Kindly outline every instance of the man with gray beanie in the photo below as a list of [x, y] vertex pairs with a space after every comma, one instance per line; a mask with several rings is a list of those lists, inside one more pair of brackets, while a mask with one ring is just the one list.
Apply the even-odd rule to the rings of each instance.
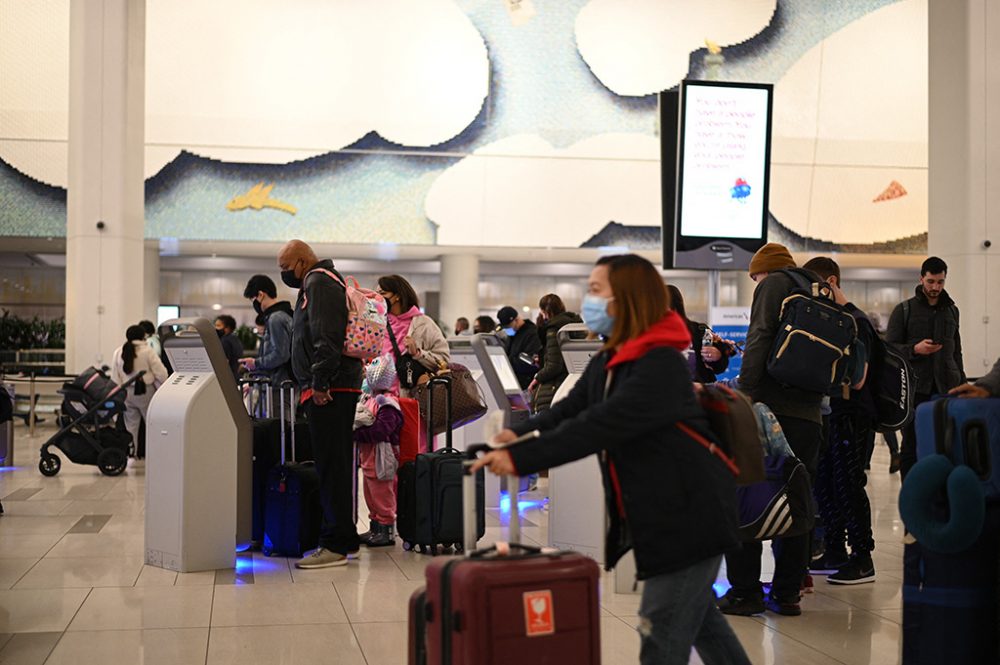
[[[749, 269], [750, 276], [758, 285], [754, 291], [749, 324], [739, 381], [740, 387], [756, 402], [763, 402], [774, 412], [795, 455], [806, 466], [811, 478], [815, 476], [822, 437], [821, 394], [782, 385], [767, 372], [767, 363], [778, 329], [782, 303], [797, 286], [792, 278], [778, 270], [796, 269], [795, 261], [786, 247], [776, 243], [768, 243], [753, 256]], [[787, 616], [801, 615], [800, 593], [810, 559], [810, 533], [772, 541], [775, 557], [775, 570], [770, 595], [765, 600], [760, 579], [762, 546], [760, 542], [743, 543], [741, 550], [726, 556], [728, 578], [733, 588], [719, 602], [720, 609], [726, 614], [747, 616], [762, 613], [766, 609]], [[819, 277], [807, 272], [811, 282], [822, 282]]]

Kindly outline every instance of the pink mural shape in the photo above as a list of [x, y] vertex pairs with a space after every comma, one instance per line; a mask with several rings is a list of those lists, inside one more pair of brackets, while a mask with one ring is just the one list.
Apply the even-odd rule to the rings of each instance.
[[883, 192], [873, 199], [873, 203], [883, 202], [900, 198], [908, 194], [907, 190], [897, 181], [893, 180]]

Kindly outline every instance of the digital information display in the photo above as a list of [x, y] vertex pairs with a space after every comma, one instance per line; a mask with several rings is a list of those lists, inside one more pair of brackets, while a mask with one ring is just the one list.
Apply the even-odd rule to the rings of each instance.
[[682, 162], [679, 217], [681, 235], [710, 238], [760, 238], [762, 221], [766, 214], [765, 197], [770, 91], [760, 88], [691, 85], [686, 87], [683, 99], [685, 126], [682, 143]]
[[661, 121], [664, 235], [664, 267], [739, 270], [746, 268], [753, 253], [766, 242], [768, 212], [771, 117], [773, 87], [767, 84], [703, 81], [683, 81], [679, 92], [661, 93]]
[[508, 359], [501, 347], [498, 354], [491, 349], [490, 354], [490, 358], [504, 388], [505, 392], [510, 393], [516, 393], [521, 391], [520, 385], [515, 375]]

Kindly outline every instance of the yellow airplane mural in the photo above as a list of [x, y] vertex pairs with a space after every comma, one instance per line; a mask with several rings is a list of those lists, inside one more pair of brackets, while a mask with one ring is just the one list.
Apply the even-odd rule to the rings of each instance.
[[260, 181], [244, 194], [235, 196], [225, 207], [231, 211], [238, 211], [250, 208], [257, 210], [265, 208], [271, 208], [283, 211], [295, 215], [297, 211], [296, 207], [290, 204], [270, 197], [270, 194], [274, 187], [274, 183], [266, 186]]

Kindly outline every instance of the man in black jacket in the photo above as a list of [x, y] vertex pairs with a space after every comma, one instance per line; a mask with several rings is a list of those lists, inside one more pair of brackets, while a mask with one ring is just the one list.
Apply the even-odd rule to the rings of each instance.
[[[739, 380], [740, 387], [755, 401], [764, 403], [774, 412], [795, 455], [806, 466], [811, 478], [815, 476], [822, 437], [821, 394], [782, 385], [767, 372], [766, 366], [778, 329], [782, 303], [796, 286], [789, 276], [774, 271], [795, 267], [794, 259], [785, 246], [769, 242], [754, 255], [749, 268], [750, 277], [758, 283], [753, 295], [750, 319]], [[802, 613], [799, 604], [801, 588], [810, 559], [810, 533], [772, 541], [775, 554], [775, 570], [770, 596], [764, 601], [760, 580], [762, 545], [758, 542], [744, 543], [741, 550], [726, 557], [728, 577], [733, 589], [720, 602], [720, 608], [726, 614], [749, 615], [762, 613], [765, 608], [780, 614], [794, 616]]]
[[[535, 375], [537, 368], [533, 358], [540, 353], [542, 346], [536, 325], [520, 316], [517, 310], [510, 306], [505, 306], [498, 311], [498, 318], [500, 327], [509, 339], [506, 348], [508, 357], [522, 389], [527, 389]], [[531, 362], [521, 358], [522, 353], [530, 358]]]
[[[894, 308], [887, 327], [886, 340], [908, 356], [914, 373], [915, 385], [914, 408], [937, 394], [942, 394], [964, 383], [965, 377], [959, 328], [959, 310], [944, 288], [947, 274], [947, 264], [939, 257], [930, 257], [922, 263], [920, 284], [916, 288], [915, 295]], [[912, 421], [903, 431], [901, 446], [901, 474], [904, 479], [916, 461], [916, 444], [915, 425]]]
[[323, 515], [318, 548], [294, 564], [299, 568], [311, 569], [346, 565], [348, 554], [357, 553], [360, 543], [353, 517], [353, 426], [355, 409], [362, 380], [362, 361], [343, 354], [348, 314], [345, 287], [331, 260], [320, 261], [310, 246], [299, 240], [291, 240], [283, 248], [277, 256], [283, 282], [290, 287], [299, 289], [293, 320], [291, 361], [293, 373], [302, 392], [301, 402], [305, 404], [319, 480]]

